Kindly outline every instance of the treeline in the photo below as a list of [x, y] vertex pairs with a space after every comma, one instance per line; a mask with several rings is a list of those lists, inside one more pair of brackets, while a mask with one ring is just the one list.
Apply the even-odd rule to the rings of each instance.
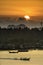
[[1, 28], [0, 26], [0, 50], [8, 50], [12, 49], [12, 50], [16, 49], [19, 50], [23, 50], [28, 49], [26, 50], [31, 49], [43, 49], [43, 28], [40, 29], [36, 28], [32, 28], [30, 31], [30, 29], [26, 27], [22, 29], [20, 27], [19, 29], [15, 28], [14, 29], [10, 28], [11, 29], [5, 28]]

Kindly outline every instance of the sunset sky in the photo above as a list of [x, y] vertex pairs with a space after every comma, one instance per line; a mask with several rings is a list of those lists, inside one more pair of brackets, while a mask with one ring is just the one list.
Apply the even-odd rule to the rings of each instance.
[[0, 0], [0, 15], [23, 15], [36, 16], [43, 16], [43, 0]]

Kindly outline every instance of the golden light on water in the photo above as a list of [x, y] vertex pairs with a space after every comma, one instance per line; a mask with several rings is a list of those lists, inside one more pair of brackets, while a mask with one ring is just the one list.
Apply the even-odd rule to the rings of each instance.
[[31, 19], [30, 18], [30, 16], [26, 15], [23, 17], [27, 20]]

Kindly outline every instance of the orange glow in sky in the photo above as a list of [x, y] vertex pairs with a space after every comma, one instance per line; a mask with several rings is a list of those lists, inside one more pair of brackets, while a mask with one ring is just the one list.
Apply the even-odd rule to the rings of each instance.
[[40, 16], [38, 15], [43, 16], [43, 0], [0, 0], [0, 15], [23, 15], [36, 16]]

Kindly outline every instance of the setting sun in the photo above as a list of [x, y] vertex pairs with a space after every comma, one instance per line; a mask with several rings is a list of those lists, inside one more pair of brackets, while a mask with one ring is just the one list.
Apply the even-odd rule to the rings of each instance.
[[23, 17], [27, 20], [31, 19], [30, 18], [30, 16], [26, 15]]

